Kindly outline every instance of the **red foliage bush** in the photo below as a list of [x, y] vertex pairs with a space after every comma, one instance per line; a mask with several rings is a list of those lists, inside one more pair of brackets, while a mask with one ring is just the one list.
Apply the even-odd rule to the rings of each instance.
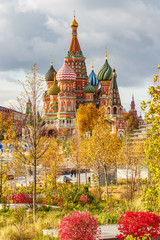
[[97, 239], [99, 232], [100, 234], [100, 230], [98, 230], [98, 224], [96, 218], [91, 215], [90, 212], [86, 211], [80, 212], [75, 211], [74, 213], [69, 213], [67, 217], [62, 218], [59, 227], [58, 225], [59, 231], [59, 236], [60, 240], [75, 240], [79, 239], [88, 240], [92, 240], [99, 239], [98, 237]]
[[141, 239], [145, 236], [148, 236], [156, 238], [158, 236], [160, 236], [160, 229], [159, 231], [160, 223], [160, 217], [152, 213], [146, 212], [127, 212], [122, 215], [121, 216], [118, 222], [119, 228], [118, 226], [118, 230], [122, 233], [116, 236], [116, 237], [120, 239], [121, 240], [125, 239], [128, 235], [131, 235], [132, 237]]
[[27, 194], [21, 193], [17, 194], [12, 195], [11, 200], [12, 198], [13, 203], [23, 203], [32, 204], [33, 203], [33, 199]]
[[89, 200], [88, 196], [83, 194], [83, 195], [80, 196], [79, 200], [79, 204], [83, 206], [87, 203], [88, 203], [90, 199]]

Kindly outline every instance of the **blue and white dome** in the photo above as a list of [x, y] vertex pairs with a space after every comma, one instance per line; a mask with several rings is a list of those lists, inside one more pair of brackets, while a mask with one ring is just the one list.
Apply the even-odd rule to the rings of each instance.
[[92, 86], [99, 86], [99, 81], [98, 81], [95, 73], [92, 67], [92, 70], [89, 76], [89, 80]]

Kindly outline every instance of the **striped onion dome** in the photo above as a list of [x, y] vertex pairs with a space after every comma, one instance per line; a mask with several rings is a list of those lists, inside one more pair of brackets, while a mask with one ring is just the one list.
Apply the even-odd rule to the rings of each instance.
[[99, 86], [99, 81], [98, 81], [95, 73], [93, 69], [92, 70], [89, 76], [89, 80], [92, 86]]
[[46, 72], [45, 79], [47, 81], [54, 81], [54, 74], [56, 74], [55, 68], [54, 70], [52, 63], [51, 66], [47, 73]]
[[95, 93], [95, 88], [91, 85], [90, 80], [87, 85], [83, 90], [85, 93]]
[[49, 88], [47, 92], [48, 92], [49, 95], [56, 95], [60, 92], [60, 88], [57, 84], [55, 80], [53, 84], [50, 88]]
[[106, 56], [106, 60], [103, 66], [100, 70], [97, 75], [97, 79], [100, 81], [111, 81], [112, 75], [112, 69], [109, 64]]
[[76, 79], [76, 75], [73, 69], [69, 67], [66, 60], [65, 60], [63, 65], [57, 73], [56, 78], [58, 81], [62, 81], [71, 80], [75, 81]]

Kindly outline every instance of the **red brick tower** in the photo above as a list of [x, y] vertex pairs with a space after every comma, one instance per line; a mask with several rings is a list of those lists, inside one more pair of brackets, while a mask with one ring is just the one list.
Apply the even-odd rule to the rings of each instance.
[[76, 107], [77, 109], [81, 102], [82, 103], [83, 103], [85, 98], [85, 94], [83, 91], [84, 88], [87, 84], [87, 75], [85, 61], [85, 57], [84, 57], [82, 52], [80, 46], [77, 36], [77, 32], [78, 24], [75, 19], [75, 15], [74, 18], [74, 19], [72, 23], [71, 22], [72, 34], [72, 38], [70, 46], [67, 57], [67, 61], [69, 66], [73, 69], [76, 74], [75, 89], [75, 93], [77, 98], [76, 103]]
[[132, 99], [130, 107], [131, 106], [130, 112], [132, 112], [132, 114], [135, 118], [139, 117], [137, 115], [137, 110], [135, 109], [135, 105], [134, 96], [132, 92]]

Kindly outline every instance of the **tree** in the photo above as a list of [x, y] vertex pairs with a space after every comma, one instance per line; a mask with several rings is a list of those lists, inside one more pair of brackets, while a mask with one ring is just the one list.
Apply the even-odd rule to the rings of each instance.
[[[158, 80], [158, 74], [155, 74], [154, 83], [154, 85], [149, 87], [149, 91], [148, 91], [150, 98], [150, 100], [144, 101], [142, 102], [141, 107], [142, 109], [145, 113], [145, 118], [148, 128], [147, 138], [145, 142], [144, 148], [145, 154], [145, 160], [148, 167], [149, 173], [149, 180], [150, 188], [149, 186], [146, 190], [145, 198], [146, 196], [146, 202], [148, 202], [148, 204], [152, 204], [154, 212], [156, 212], [160, 202], [160, 196], [159, 192], [160, 188], [160, 86]], [[158, 69], [160, 69], [160, 66], [158, 66]]]
[[77, 129], [79, 124], [79, 131], [81, 137], [86, 131], [90, 131], [91, 136], [92, 135], [92, 131], [96, 121], [98, 119], [99, 115], [99, 111], [94, 104], [90, 103], [91, 104], [84, 105], [80, 105], [77, 111], [77, 116], [76, 125]]
[[140, 185], [140, 170], [142, 165], [144, 165], [144, 147], [143, 149], [144, 141], [141, 139], [133, 138], [133, 135], [132, 137], [126, 136], [123, 140], [121, 149], [120, 150], [118, 156], [118, 165], [120, 166], [124, 166], [126, 170], [126, 178], [127, 189], [126, 187], [127, 198], [131, 199], [132, 201], [134, 194], [134, 193], [137, 189], [137, 187], [139, 191]]
[[76, 170], [77, 180], [78, 185], [80, 185], [80, 174], [82, 163], [81, 164], [80, 153], [80, 138], [78, 133], [77, 133], [72, 137], [71, 142], [71, 156], [70, 154], [71, 158], [69, 159], [71, 159], [70, 164], [71, 162]]
[[96, 165], [98, 175], [100, 175], [101, 169], [103, 170], [105, 178], [106, 192], [106, 196], [108, 199], [108, 174], [110, 170], [116, 168], [117, 161], [117, 157], [121, 144], [119, 137], [115, 134], [111, 134], [109, 126], [107, 119], [103, 118], [104, 117], [99, 117], [97, 123], [94, 127], [91, 138], [90, 143], [90, 154], [92, 157], [92, 166], [95, 167]]
[[[36, 65], [37, 64], [33, 64], [33, 67], [31, 72], [27, 74], [25, 83], [21, 82], [21, 83], [23, 87], [24, 91], [22, 94], [22, 101], [26, 103], [29, 99], [31, 103], [30, 106], [31, 110], [29, 112], [27, 121], [25, 141], [30, 148], [29, 149], [29, 156], [30, 156], [33, 167], [33, 219], [35, 223], [36, 221], [36, 197], [37, 175], [37, 165], [40, 160], [47, 149], [47, 138], [43, 136], [44, 129], [42, 127], [42, 123], [39, 116], [38, 111], [39, 113], [39, 106], [42, 95], [43, 88], [42, 87], [42, 79], [38, 74], [38, 69]], [[20, 152], [23, 156], [25, 159], [25, 154], [22, 152]]]
[[48, 145], [48, 140], [46, 136], [44, 136], [45, 129], [42, 125], [42, 121], [39, 114], [40, 104], [42, 97], [43, 88], [42, 87], [42, 78], [38, 74], [38, 69], [35, 63], [33, 65], [32, 71], [26, 75], [26, 82], [21, 82], [23, 89], [22, 95], [18, 98], [18, 103], [20, 104], [20, 108], [23, 109], [27, 105], [25, 104], [29, 102], [26, 114], [27, 116], [22, 138], [16, 135], [16, 133], [13, 128], [11, 132], [7, 132], [6, 140], [11, 144], [12, 150], [18, 159], [26, 165], [29, 164], [33, 167], [33, 219], [36, 223], [36, 197], [37, 175], [37, 166], [41, 161], [43, 156], [47, 149]]
[[64, 159], [62, 155], [62, 151], [60, 148], [60, 147], [56, 141], [57, 140], [51, 139], [50, 140], [49, 145], [47, 150], [43, 156], [43, 160], [42, 164], [44, 171], [44, 172], [45, 192], [53, 192], [54, 189], [56, 192], [57, 184], [57, 178], [60, 173], [61, 168], [64, 166]]
[[133, 131], [134, 130], [139, 128], [139, 119], [133, 115], [132, 111], [127, 112], [129, 113], [124, 113], [123, 116], [127, 121], [127, 129], [126, 129], [128, 133], [132, 133]]
[[0, 199], [2, 202], [3, 192], [3, 191], [5, 183], [7, 180], [9, 165], [8, 163], [4, 161], [4, 156], [3, 151], [2, 153], [0, 149]]
[[0, 113], [0, 140], [3, 140], [5, 135], [7, 131], [11, 128], [12, 124], [13, 115], [11, 114], [10, 116]]

